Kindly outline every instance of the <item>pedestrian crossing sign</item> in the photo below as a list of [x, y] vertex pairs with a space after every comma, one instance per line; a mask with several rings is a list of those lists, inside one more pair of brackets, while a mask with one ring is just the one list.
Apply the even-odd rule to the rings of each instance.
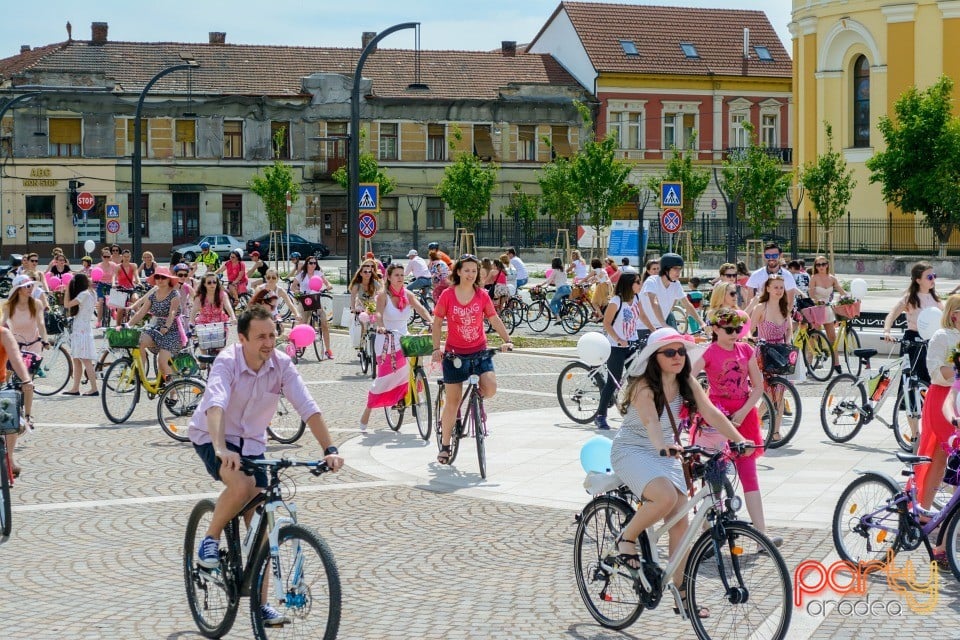
[[379, 195], [379, 183], [360, 183], [358, 197], [358, 209], [361, 213], [365, 212], [378, 213], [380, 210]]
[[660, 201], [661, 208], [682, 208], [683, 200], [683, 182], [673, 182], [663, 181], [660, 186]]

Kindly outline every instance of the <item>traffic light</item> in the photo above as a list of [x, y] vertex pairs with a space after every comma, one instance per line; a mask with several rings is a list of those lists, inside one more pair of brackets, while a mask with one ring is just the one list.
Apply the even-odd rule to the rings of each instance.
[[80, 213], [80, 209], [77, 204], [77, 197], [79, 188], [84, 186], [84, 183], [77, 180], [69, 180], [68, 184], [69, 188], [69, 195], [71, 207], [74, 214]]

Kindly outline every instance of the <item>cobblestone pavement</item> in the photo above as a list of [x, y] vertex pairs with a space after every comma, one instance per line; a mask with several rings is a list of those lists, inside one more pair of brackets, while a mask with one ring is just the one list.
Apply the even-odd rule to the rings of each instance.
[[[35, 413], [40, 425], [17, 449], [25, 473], [14, 489], [14, 535], [0, 543], [0, 637], [13, 639], [110, 638], [199, 638], [185, 600], [181, 574], [182, 535], [190, 509], [199, 498], [218, 491], [189, 446], [172, 441], [156, 426], [154, 402], [143, 401], [128, 424], [108, 424], [97, 400], [59, 397], [39, 400]], [[300, 490], [296, 499], [301, 519], [327, 539], [337, 559], [344, 589], [341, 638], [690, 638], [693, 630], [673, 614], [669, 603], [644, 613], [635, 625], [621, 633], [604, 630], [592, 621], [578, 596], [572, 568], [573, 515], [571, 511], [479, 499], [383, 482], [350, 469], [318, 480], [294, 474]], [[861, 638], [894, 624], [904, 635], [920, 633], [935, 638], [954, 637], [960, 606], [960, 590], [949, 572], [940, 576], [940, 601], [932, 614], [921, 616], [904, 608], [903, 615], [845, 616], [835, 611], [824, 617], [795, 615], [796, 637]], [[336, 361], [303, 365], [303, 371], [326, 414], [338, 443], [354, 436], [368, 381], [361, 376], [342, 335], [334, 337]], [[488, 408], [492, 411], [555, 407], [554, 386], [561, 359], [519, 354], [497, 358], [501, 392]], [[795, 528], [774, 531], [787, 539], [782, 550], [790, 568], [805, 559], [824, 559], [833, 552], [827, 524], [821, 529]], [[270, 447], [272, 452], [310, 457], [319, 452], [308, 434], [298, 445]], [[870, 595], [873, 600], [901, 601], [879, 578], [869, 580]], [[251, 636], [245, 601], [230, 638]], [[382, 412], [374, 416], [372, 428], [385, 429]]]

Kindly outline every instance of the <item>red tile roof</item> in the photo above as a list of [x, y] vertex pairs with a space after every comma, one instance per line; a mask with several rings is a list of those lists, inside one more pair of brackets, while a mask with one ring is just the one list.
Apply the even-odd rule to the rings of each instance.
[[[792, 76], [792, 63], [778, 36], [763, 11], [659, 6], [584, 2], [561, 2], [551, 20], [561, 11], [566, 11], [595, 69], [601, 73], [665, 73], [703, 75], [711, 72], [717, 75], [788, 78]], [[627, 57], [620, 44], [620, 40], [633, 40], [640, 55]], [[690, 43], [696, 46], [699, 58], [686, 58], [680, 47], [680, 43]], [[753, 46], [766, 46], [774, 61], [759, 61]], [[743, 28], [749, 28], [750, 58], [746, 62], [743, 58]], [[539, 39], [543, 29], [532, 42]]]
[[[69, 41], [0, 60], [0, 81], [15, 78], [15, 84], [32, 83], [29, 73], [57, 73], [98, 74], [122, 87], [123, 92], [137, 94], [151, 77], [165, 67], [182, 62], [180, 53], [190, 53], [201, 66], [193, 75], [191, 90], [195, 93], [267, 96], [302, 96], [301, 78], [319, 72], [347, 74], [352, 78], [361, 49], [187, 43], [155, 43], [109, 42], [97, 45], [84, 41]], [[518, 52], [513, 58], [496, 52], [421, 50], [421, 82], [429, 85], [429, 91], [409, 92], [406, 87], [414, 81], [414, 50], [380, 49], [368, 56], [363, 76], [373, 80], [373, 95], [386, 98], [457, 99], [497, 99], [501, 88], [511, 84], [577, 85], [576, 81], [549, 55]], [[174, 73], [160, 80], [153, 91], [187, 91], [187, 73]], [[14, 77], [25, 73], [27, 77], [20, 81]]]

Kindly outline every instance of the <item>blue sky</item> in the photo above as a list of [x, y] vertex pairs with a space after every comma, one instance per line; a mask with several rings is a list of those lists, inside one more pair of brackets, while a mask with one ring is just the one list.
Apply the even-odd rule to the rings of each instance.
[[[90, 39], [90, 22], [107, 21], [111, 40], [206, 42], [210, 31], [226, 31], [228, 43], [359, 47], [362, 31], [379, 31], [394, 24], [408, 21], [421, 22], [421, 47], [428, 49], [490, 50], [499, 47], [501, 40], [531, 41], [560, 0], [489, 0], [466, 2], [462, 0], [318, 0], [230, 0], [164, 0], [160, 2], [46, 0], [39, 5], [23, 5], [19, 11], [7, 11], [0, 22], [0, 58], [17, 54], [23, 43], [34, 47], [66, 40], [65, 23], [72, 22], [74, 39]], [[735, 8], [764, 10], [786, 46], [789, 42], [790, 0], [643, 0], [638, 4]], [[389, 48], [413, 48], [413, 31], [392, 34], [382, 45]]]

